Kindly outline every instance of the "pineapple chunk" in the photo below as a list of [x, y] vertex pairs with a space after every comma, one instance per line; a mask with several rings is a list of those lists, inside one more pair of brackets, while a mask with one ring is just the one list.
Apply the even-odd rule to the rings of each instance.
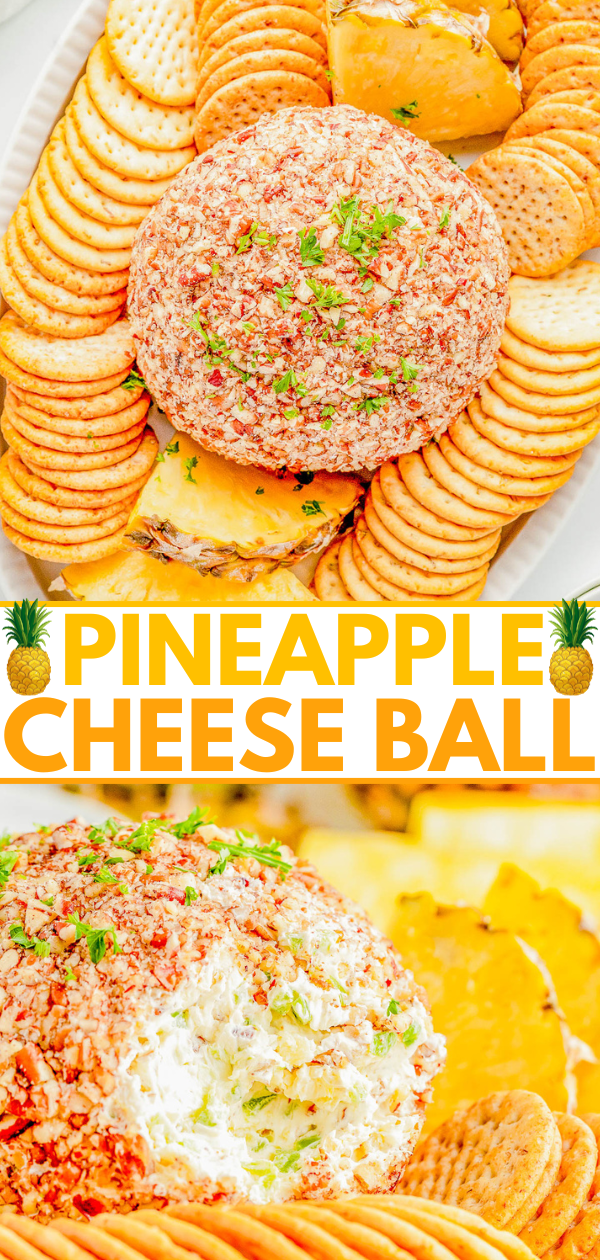
[[510, 931], [492, 929], [476, 910], [468, 907], [439, 906], [428, 893], [400, 898], [391, 936], [405, 964], [428, 993], [435, 1029], [447, 1037], [447, 1064], [434, 1086], [434, 1100], [427, 1110], [426, 1131], [430, 1131], [459, 1108], [496, 1090], [525, 1089], [540, 1093], [552, 1109], [564, 1111], [568, 1107], [571, 1079], [565, 1045], [567, 1030], [552, 1001], [541, 967]]
[[355, 477], [325, 473], [276, 476], [263, 470], [230, 462], [205, 450], [185, 435], [179, 433], [169, 444], [142, 491], [128, 524], [125, 546], [190, 565], [204, 575], [211, 574], [237, 581], [251, 581], [257, 574], [272, 571], [280, 562], [289, 563], [329, 543], [362, 494], [362, 486]]
[[298, 847], [299, 856], [315, 865], [323, 877], [345, 895], [362, 906], [376, 925], [388, 936], [395, 918], [397, 896], [402, 891], [418, 891], [425, 887], [430, 888], [444, 886], [444, 872], [439, 869], [434, 859], [420, 846], [409, 842], [404, 834], [384, 831], [362, 831], [350, 832], [324, 827], [313, 827], [305, 830]]
[[346, 103], [398, 123], [424, 139], [442, 141], [506, 130], [521, 111], [520, 93], [507, 67], [470, 19], [456, 9], [420, 0], [353, 0], [337, 8], [337, 0], [328, 0], [328, 38], [335, 104]]
[[553, 885], [595, 917], [600, 917], [600, 804], [593, 801], [574, 802], [528, 798], [516, 793], [448, 788], [420, 793], [411, 801], [407, 829], [431, 856], [447, 868], [447, 883], [442, 895], [445, 900], [462, 900], [481, 905], [502, 861], [513, 861], [545, 886]]
[[100, 560], [69, 565], [61, 574], [61, 589], [67, 589], [76, 599], [102, 602], [175, 603], [185, 605], [194, 603], [297, 602], [312, 602], [316, 597], [287, 569], [279, 568], [250, 582], [229, 581], [210, 576], [202, 577], [196, 570], [177, 562], [161, 563], [143, 552], [133, 553], [118, 552]]
[[[512, 931], [538, 953], [549, 970], [558, 1000], [573, 1034], [587, 1044], [596, 1058], [600, 1057], [600, 938], [584, 921], [581, 910], [555, 889], [542, 890], [539, 884], [517, 867], [504, 863], [484, 902], [484, 909], [495, 925]], [[576, 1068], [579, 1113], [600, 1111], [600, 1064], [582, 1061]]]
[[486, 38], [503, 61], [512, 62], [519, 61], [523, 48], [523, 20], [515, 0], [480, 0], [454, 0], [454, 9], [479, 20], [483, 16], [488, 22]]

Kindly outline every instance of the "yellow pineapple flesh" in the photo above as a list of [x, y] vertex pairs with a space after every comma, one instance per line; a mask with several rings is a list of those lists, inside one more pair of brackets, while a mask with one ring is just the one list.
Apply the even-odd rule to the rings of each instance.
[[177, 434], [160, 457], [137, 503], [127, 527], [125, 545], [163, 558], [187, 563], [202, 574], [245, 582], [326, 545], [337, 533], [362, 494], [362, 484], [354, 477], [324, 472], [277, 476], [262, 469], [236, 464], [205, 450], [183, 434]]
[[76, 599], [103, 602], [118, 602], [194, 604], [265, 602], [313, 602], [316, 598], [289, 569], [279, 567], [274, 572], [259, 576], [249, 583], [201, 575], [190, 566], [174, 561], [163, 563], [144, 552], [118, 552], [99, 560], [69, 565], [54, 585], [55, 589], [67, 589]]
[[507, 67], [480, 32], [472, 18], [442, 3], [426, 3], [421, 0], [351, 0], [346, 4], [328, 0], [328, 35], [334, 99], [336, 104], [350, 104], [405, 127], [418, 136], [431, 141], [443, 141], [505, 130], [521, 111], [520, 93]]

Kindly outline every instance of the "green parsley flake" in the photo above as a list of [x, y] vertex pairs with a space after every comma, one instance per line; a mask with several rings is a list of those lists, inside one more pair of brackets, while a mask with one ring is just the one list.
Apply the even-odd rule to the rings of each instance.
[[179, 440], [172, 440], [165, 448], [164, 452], [160, 452], [156, 457], [156, 462], [160, 463], [165, 461], [165, 457], [179, 452]]
[[420, 112], [417, 112], [418, 101], [414, 100], [407, 105], [389, 109], [395, 121], [406, 124], [410, 121], [420, 117]]
[[193, 887], [188, 885], [185, 889], [185, 906], [189, 906], [192, 902], [198, 899], [198, 894]]
[[308, 278], [307, 283], [315, 295], [316, 301], [314, 304], [316, 308], [329, 309], [343, 305], [348, 300], [340, 291], [335, 289], [333, 285], [324, 285], [314, 278]]
[[91, 827], [88, 836], [89, 843], [94, 844], [100, 843], [115, 836], [121, 828], [121, 826], [114, 817], [109, 817], [102, 825]]
[[142, 376], [133, 368], [129, 373], [125, 380], [121, 382], [121, 388], [122, 388], [130, 392], [139, 387], [145, 388], [145, 382]]
[[298, 233], [300, 244], [301, 267], [306, 268], [316, 266], [324, 262], [325, 256], [324, 252], [317, 240], [315, 227], [301, 229]]
[[364, 398], [358, 405], [357, 410], [364, 410], [367, 416], [377, 412], [387, 403], [388, 399], [386, 395], [379, 395], [377, 396]]
[[26, 934], [22, 924], [18, 921], [9, 926], [9, 935], [14, 944], [18, 945], [27, 950], [32, 950], [37, 957], [46, 958], [50, 953], [50, 944], [46, 941], [42, 941], [36, 935], [29, 938]]
[[256, 838], [249, 833], [241, 830], [236, 830], [236, 841], [216, 839], [208, 843], [208, 848], [218, 853], [218, 860], [211, 866], [210, 874], [222, 874], [229, 862], [235, 858], [254, 858], [262, 864], [279, 870], [283, 880], [292, 868], [292, 864], [286, 861], [282, 856], [280, 846], [274, 838], [268, 845], [261, 845], [253, 842]]
[[258, 486], [255, 491], [255, 495], [263, 495], [265, 492], [263, 487], [262, 486]]
[[193, 456], [185, 459], [185, 467], [186, 471], [184, 480], [192, 483], [197, 484], [196, 480], [192, 474], [198, 463], [198, 456]]
[[291, 284], [289, 282], [281, 287], [275, 287], [274, 291], [278, 301], [283, 311], [287, 310], [294, 298], [294, 296]]
[[281, 378], [273, 382], [273, 389], [276, 395], [285, 392], [296, 387], [298, 383], [294, 369], [290, 367]]
[[82, 923], [77, 914], [69, 914], [66, 921], [76, 927], [76, 942], [84, 938], [87, 944], [90, 960], [95, 965], [102, 961], [105, 956], [107, 947], [106, 940], [108, 934], [111, 938], [114, 955], [119, 954], [123, 952], [118, 944], [114, 927], [93, 928], [89, 925]]
[[0, 886], [2, 889], [6, 885], [14, 867], [18, 859], [18, 853], [14, 852], [4, 852], [0, 854]]
[[286, 419], [291, 420], [297, 417], [300, 413], [299, 409], [293, 407], [284, 409], [283, 415]]
[[178, 823], [172, 824], [163, 823], [161, 828], [180, 839], [187, 836], [194, 835], [201, 827], [210, 825], [215, 820], [210, 814], [209, 808], [196, 806], [191, 812], [186, 819]]
[[321, 515], [325, 515], [323, 510], [322, 503], [316, 500], [306, 501], [301, 505], [301, 509], [305, 516], [309, 517], [321, 514]]
[[386, 1014], [389, 1016], [398, 1014], [400, 1009], [397, 999], [391, 999], [388, 1005]]
[[253, 244], [257, 245], [264, 248], [273, 248], [276, 243], [276, 234], [270, 234], [266, 228], [261, 226], [255, 220], [252, 224], [248, 232], [240, 237], [235, 254], [240, 254], [249, 250]]
[[448, 206], [444, 211], [438, 225], [438, 230], [448, 227], [450, 222], [450, 209]]

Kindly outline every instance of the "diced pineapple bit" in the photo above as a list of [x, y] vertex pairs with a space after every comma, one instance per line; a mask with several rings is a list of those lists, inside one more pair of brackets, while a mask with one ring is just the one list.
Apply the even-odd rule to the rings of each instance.
[[251, 582], [235, 582], [209, 576], [203, 577], [193, 568], [177, 562], [163, 563], [143, 552], [131, 553], [119, 552], [105, 558], [87, 563], [72, 564], [63, 570], [61, 577], [65, 587], [76, 599], [103, 602], [169, 602], [183, 605], [195, 603], [296, 602], [312, 602], [316, 598], [289, 569], [280, 568]]
[[505, 131], [521, 110], [520, 92], [506, 65], [466, 15], [441, 3], [433, 5], [417, 0], [353, 0], [337, 7], [336, 0], [328, 0], [328, 24], [329, 52], [335, 103], [347, 103], [406, 127], [416, 135], [435, 142]]
[[237, 581], [251, 581], [257, 574], [272, 571], [280, 561], [288, 563], [326, 544], [338, 532], [345, 517], [357, 503], [363, 488], [357, 478], [324, 472], [277, 476], [262, 469], [239, 465], [207, 451], [181, 433], [176, 435], [159, 459], [137, 503], [127, 527], [126, 546], [191, 565], [204, 575], [211, 573]]
[[411, 969], [428, 994], [435, 1028], [447, 1038], [447, 1065], [435, 1082], [434, 1099], [427, 1112], [426, 1131], [432, 1130], [458, 1108], [497, 1090], [527, 1089], [541, 1094], [553, 1110], [568, 1108], [570, 1079], [565, 1044], [568, 1030], [551, 1001], [543, 971], [511, 932], [492, 929], [475, 908], [439, 905], [427, 894], [401, 897], [391, 935], [405, 966]]

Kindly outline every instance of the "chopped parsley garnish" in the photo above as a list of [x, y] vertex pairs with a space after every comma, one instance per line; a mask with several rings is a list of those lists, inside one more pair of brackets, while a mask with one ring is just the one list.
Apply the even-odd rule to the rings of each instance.
[[246, 1101], [241, 1107], [246, 1114], [251, 1115], [261, 1110], [268, 1105], [279, 1096], [275, 1093], [266, 1093], [268, 1094], [258, 1095]]
[[41, 940], [36, 936], [28, 937], [21, 923], [16, 922], [10, 925], [9, 932], [10, 937], [13, 942], [25, 949], [32, 950], [37, 957], [46, 958], [50, 953], [50, 943]]
[[448, 206], [444, 211], [438, 225], [438, 231], [448, 226], [450, 221], [450, 209]]
[[367, 275], [361, 288], [361, 293], [367, 293], [373, 288], [374, 284], [373, 278]]
[[49, 907], [52, 907], [54, 903], [54, 895], [52, 895], [45, 899], [41, 899], [42, 903], [43, 904]]
[[325, 258], [324, 252], [317, 240], [315, 227], [301, 229], [298, 233], [300, 244], [300, 249], [301, 263], [304, 268], [315, 266], [321, 264]]
[[331, 418], [335, 415], [335, 408], [331, 405], [326, 405], [321, 411], [321, 415], [322, 419], [321, 428], [327, 431], [331, 428], [333, 422]]
[[121, 387], [127, 391], [131, 391], [139, 387], [145, 388], [145, 382], [142, 376], [133, 368], [123, 382], [121, 382]]
[[119, 824], [115, 818], [109, 817], [102, 825], [91, 827], [87, 837], [90, 844], [97, 844], [115, 836], [121, 828]]
[[362, 335], [357, 338], [355, 345], [355, 351], [363, 355], [367, 355], [372, 348], [374, 343], [378, 342], [382, 339], [377, 335]]
[[218, 858], [211, 868], [210, 874], [222, 874], [230, 860], [237, 858], [254, 858], [262, 864], [279, 870], [282, 878], [286, 877], [293, 866], [282, 857], [280, 845], [274, 838], [267, 846], [254, 843], [255, 838], [251, 834], [236, 829], [236, 841], [216, 839], [208, 843], [208, 848], [218, 853]]
[[67, 967], [65, 974], [65, 982], [71, 982], [71, 981], [75, 982], [77, 978], [74, 972], [71, 967]]
[[197, 484], [196, 480], [192, 474], [198, 463], [198, 456], [193, 456], [185, 459], [185, 468], [186, 470], [184, 480], [192, 483]]
[[302, 320], [306, 323], [310, 323], [315, 317], [315, 311], [311, 308], [302, 310], [300, 316]]
[[249, 250], [253, 244], [266, 248], [274, 248], [277, 239], [274, 233], [270, 234], [266, 228], [261, 226], [256, 221], [252, 223], [248, 232], [240, 237], [235, 254], [240, 254]]
[[211, 265], [211, 273], [214, 278], [219, 274], [220, 268], [218, 261], [214, 260]]
[[411, 120], [418, 119], [421, 113], [417, 111], [418, 101], [414, 100], [405, 106], [397, 107], [392, 107], [390, 111], [395, 120], [398, 122], [406, 123]]
[[404, 382], [408, 384], [409, 392], [414, 393], [417, 391], [418, 387], [416, 380], [420, 369], [419, 365], [410, 365], [405, 359], [401, 357], [400, 362]]
[[198, 894], [193, 887], [188, 885], [185, 889], [185, 906], [189, 906], [192, 902], [198, 899]]
[[[52, 831], [52, 826], [39, 824], [41, 825], [36, 825], [36, 829], [40, 834], [47, 835]], [[9, 833], [2, 833], [0, 840], [0, 848], [5, 847], [6, 844], [10, 839]]]
[[357, 410], [364, 410], [367, 416], [377, 412], [387, 403], [387, 396], [383, 395], [379, 395], [377, 396], [364, 398], [358, 405]]
[[406, 224], [406, 218], [388, 209], [385, 213], [375, 204], [367, 213], [360, 207], [358, 195], [346, 201], [341, 201], [331, 210], [332, 218], [343, 228], [337, 240], [337, 245], [353, 256], [360, 265], [360, 274], [365, 275], [371, 261], [379, 252], [384, 237], [390, 240], [394, 228]]
[[317, 280], [313, 278], [308, 278], [307, 283], [315, 295], [316, 301], [314, 307], [328, 309], [342, 305], [348, 300], [341, 291], [336, 290], [334, 286], [330, 284], [326, 286], [322, 284]]
[[274, 291], [278, 301], [283, 311], [287, 310], [294, 298], [294, 296], [291, 284], [288, 282], [283, 286], [279, 287], [275, 287]]
[[95, 874], [93, 878], [93, 882], [109, 885], [117, 885], [119, 881], [106, 866], [103, 866], [98, 873]]
[[168, 830], [168, 825], [165, 820], [157, 819], [143, 821], [135, 831], [130, 835], [126, 841], [122, 841], [118, 843], [118, 847], [125, 849], [133, 853], [149, 852], [157, 829]]
[[249, 379], [250, 373], [238, 368], [236, 364], [229, 361], [232, 351], [227, 346], [225, 339], [218, 334], [212, 334], [204, 327], [200, 312], [196, 312], [188, 322], [190, 328], [200, 334], [206, 345], [205, 361], [209, 367], [223, 367], [236, 373], [244, 383]]
[[321, 502], [315, 500], [310, 501], [306, 501], [301, 505], [301, 509], [304, 515], [308, 517], [318, 515], [318, 514], [325, 515]]
[[164, 462], [167, 455], [177, 454], [179, 451], [179, 441], [175, 439], [170, 442], [166, 445], [164, 452], [160, 452], [156, 457], [156, 462]]
[[388, 1005], [386, 1014], [389, 1016], [398, 1014], [400, 1009], [399, 1005], [396, 999], [391, 999]]
[[118, 944], [114, 927], [93, 928], [89, 925], [82, 923], [77, 914], [69, 914], [66, 921], [76, 927], [76, 942], [85, 938], [91, 962], [95, 965], [102, 961], [105, 956], [107, 947], [106, 936], [110, 935], [115, 955], [123, 952]]
[[78, 855], [77, 860], [79, 867], [82, 868], [92, 865], [98, 860], [98, 855], [95, 853], [86, 853]]
[[264, 487], [260, 486], [258, 486], [255, 491], [255, 495], [261, 495], [265, 494]]
[[2, 852], [0, 855], [0, 889], [6, 885], [14, 867], [18, 859], [18, 853], [14, 852]]
[[452, 154], [448, 154], [448, 160], [449, 160], [454, 164], [458, 166], [459, 164], [456, 159]]
[[273, 389], [276, 395], [294, 388], [298, 385], [296, 374], [293, 368], [289, 368], [281, 378], [273, 382]]
[[397, 1039], [396, 1034], [391, 1031], [379, 1031], [373, 1036], [372, 1053], [380, 1057], [385, 1057], [391, 1050]]
[[283, 413], [285, 418], [289, 420], [296, 418], [300, 413], [299, 409], [294, 407], [290, 407], [285, 409]]
[[255, 327], [250, 321], [246, 321], [242, 323], [242, 327], [248, 334], [252, 334], [256, 331]]
[[187, 818], [178, 823], [168, 825], [164, 822], [162, 829], [167, 830], [173, 835], [180, 839], [194, 834], [203, 826], [206, 826], [215, 821], [210, 815], [209, 808], [196, 806], [190, 813]]
[[418, 1027], [412, 1022], [402, 1035], [402, 1042], [407, 1048], [413, 1045], [418, 1038], [419, 1032]]

